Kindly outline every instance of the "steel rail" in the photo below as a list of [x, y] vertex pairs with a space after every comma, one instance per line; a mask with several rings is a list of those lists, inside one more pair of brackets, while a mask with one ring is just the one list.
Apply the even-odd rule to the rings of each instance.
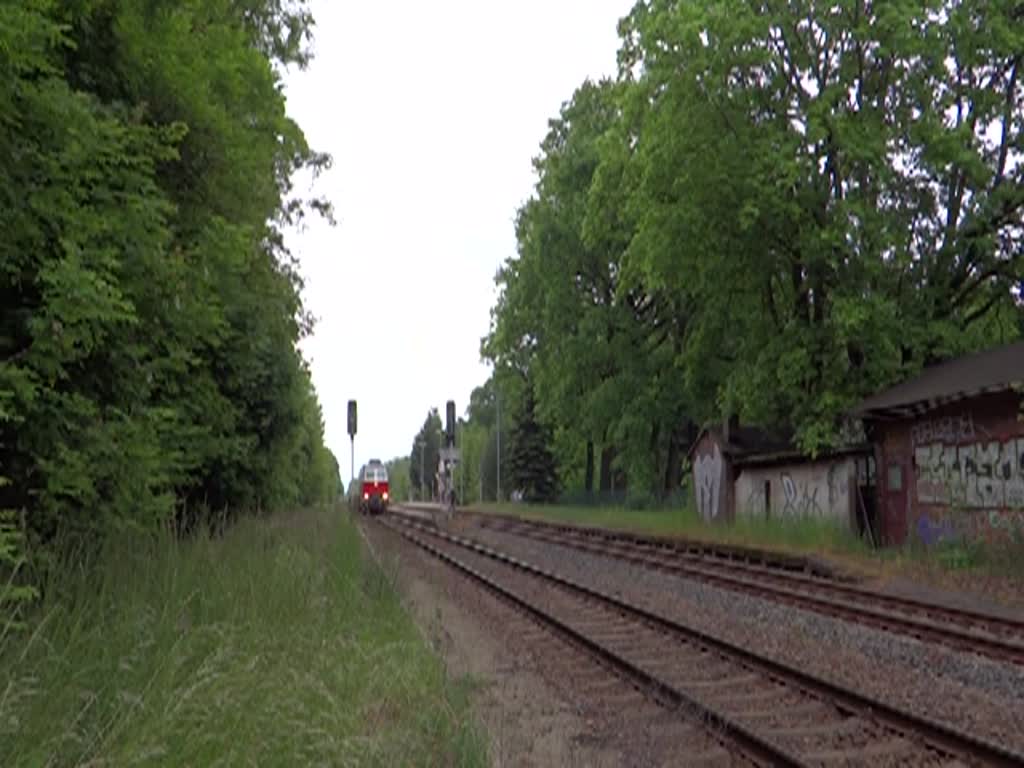
[[986, 765], [1024, 768], [1024, 754], [993, 743], [935, 720], [917, 715], [858, 692], [761, 655], [617, 598], [563, 576], [494, 550], [477, 542], [430, 528], [401, 515], [394, 517], [401, 524], [540, 577], [569, 591], [574, 592], [638, 618], [650, 625], [726, 656], [735, 658], [743, 665], [767, 675], [781, 683], [795, 687], [810, 695], [829, 699], [841, 709], [884, 725], [912, 740], [919, 737], [929, 746], [962, 758], [983, 760]]
[[471, 566], [433, 546], [414, 535], [382, 520], [381, 524], [481, 584], [589, 653], [640, 685], [645, 692], [664, 706], [687, 710], [716, 741], [722, 742], [712, 727], [724, 734], [733, 744], [723, 744], [727, 749], [731, 746], [738, 747], [750, 758], [763, 765], [797, 768], [809, 768], [809, 764], [759, 736], [749, 729], [649, 673], [581, 633], [548, 612], [534, 605]]
[[[813, 610], [826, 615], [847, 619], [918, 639], [934, 641], [962, 651], [973, 652], [990, 658], [1024, 665], [1024, 644], [995, 636], [994, 632], [982, 634], [961, 627], [984, 625], [1024, 635], [1024, 623], [998, 617], [989, 617], [972, 612], [899, 597], [895, 598], [876, 592], [784, 573], [762, 573], [760, 569], [742, 565], [713, 563], [703, 566], [668, 559], [661, 550], [657, 559], [641, 554], [642, 550], [631, 551], [617, 540], [594, 542], [583, 536], [568, 541], [548, 533], [546, 529], [526, 524], [515, 530], [503, 528], [499, 530], [545, 542], [608, 556], [711, 583], [728, 589], [750, 593]], [[847, 597], [895, 610], [904, 610], [927, 615], [929, 619], [895, 614], [871, 605], [856, 605], [801, 591], [800, 588]], [[718, 568], [794, 584], [798, 588], [793, 589], [737, 576], [714, 572]], [[949, 625], [937, 623], [936, 616], [947, 621]]]

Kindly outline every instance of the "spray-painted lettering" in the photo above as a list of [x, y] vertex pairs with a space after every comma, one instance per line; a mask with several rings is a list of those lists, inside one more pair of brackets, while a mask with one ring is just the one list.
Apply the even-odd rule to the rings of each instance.
[[922, 514], [917, 520], [917, 531], [919, 539], [927, 546], [931, 546], [940, 542], [956, 540], [957, 535], [951, 520], [947, 519], [932, 520], [927, 514]]
[[706, 520], [712, 520], [718, 516], [720, 501], [720, 494], [723, 470], [722, 457], [717, 444], [714, 444], [712, 453], [699, 457], [694, 464], [694, 469], [698, 509], [701, 516]]
[[1024, 508], [1024, 437], [1005, 441], [986, 441], [957, 446], [938, 443], [916, 446], [915, 451], [918, 502], [928, 504], [940, 504], [979, 509]]
[[974, 441], [976, 437], [976, 431], [972, 414], [968, 413], [962, 416], [922, 421], [913, 426], [911, 433], [912, 442], [914, 446], [930, 443], [956, 443]]
[[1024, 536], [1024, 515], [1018, 510], [993, 510], [988, 511], [987, 520], [990, 533], [1021, 537]]
[[821, 517], [822, 511], [817, 499], [819, 487], [813, 484], [801, 483], [799, 487], [790, 475], [785, 473], [781, 476], [785, 500], [783, 514], [796, 517], [817, 515]]

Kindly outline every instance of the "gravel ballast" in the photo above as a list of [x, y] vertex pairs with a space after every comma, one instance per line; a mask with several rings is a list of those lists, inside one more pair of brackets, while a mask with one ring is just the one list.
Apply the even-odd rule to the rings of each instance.
[[753, 649], [771, 658], [908, 710], [1024, 752], [1024, 669], [903, 637], [751, 595], [727, 590], [687, 578], [562, 545], [551, 544], [492, 529], [476, 528], [466, 534], [506, 553], [580, 581], [732, 643]]

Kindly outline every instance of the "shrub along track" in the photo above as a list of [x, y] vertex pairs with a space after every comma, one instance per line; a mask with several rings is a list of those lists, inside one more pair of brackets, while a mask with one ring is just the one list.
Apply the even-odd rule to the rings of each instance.
[[480, 525], [497, 531], [606, 556], [802, 608], [832, 617], [846, 620], [1001, 661], [1024, 665], [1024, 622], [887, 594], [827, 577], [799, 571], [795, 563], [792, 567], [746, 558], [725, 556], [715, 548], [695, 546], [689, 543], [583, 527], [504, 517], [482, 515], [477, 519]]
[[712, 637], [486, 547], [395, 514], [381, 523], [505, 598], [601, 660], [667, 706], [692, 713], [758, 764], [788, 766], [844, 764], [953, 766], [966, 764], [1024, 766], [1024, 756], [951, 728], [911, 714]]

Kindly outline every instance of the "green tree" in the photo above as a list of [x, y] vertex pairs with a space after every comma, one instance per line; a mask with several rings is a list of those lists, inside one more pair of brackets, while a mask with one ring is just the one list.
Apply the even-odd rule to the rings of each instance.
[[535, 405], [532, 387], [527, 386], [521, 409], [511, 434], [510, 467], [511, 471], [510, 486], [521, 493], [526, 502], [551, 502], [557, 499], [558, 491], [558, 480], [554, 457], [549, 449], [550, 433], [536, 420]]
[[389, 480], [390, 498], [395, 502], [401, 502], [412, 498], [411, 488], [410, 457], [400, 457], [386, 462]]
[[293, 257], [283, 248], [283, 230], [313, 210], [331, 216], [324, 200], [295, 198], [290, 180], [296, 171], [326, 168], [329, 159], [310, 150], [298, 126], [286, 116], [280, 68], [307, 62], [312, 20], [303, 2], [215, 0], [91, 3], [31, 0], [0, 4], [0, 220], [6, 236], [0, 244], [0, 463], [9, 482], [0, 488], [0, 507], [22, 515], [36, 560], [60, 529], [94, 541], [113, 525], [153, 526], [176, 515], [187, 527], [226, 509], [266, 509], [331, 500], [338, 492], [337, 462], [323, 444], [323, 423], [309, 374], [295, 344], [311, 329]]
[[442, 422], [437, 408], [431, 408], [421, 428], [415, 437], [410, 455], [409, 476], [411, 486], [418, 492], [420, 500], [427, 500], [436, 498], [438, 488], [436, 474], [440, 455]]
[[862, 396], [930, 361], [994, 341], [984, 332], [1001, 313], [1019, 313], [1012, 290], [1021, 280], [1020, 212], [1023, 199], [1021, 167], [1013, 163], [1022, 123], [1018, 67], [1024, 48], [1024, 35], [1014, 4], [841, 1], [825, 9], [809, 0], [778, 4], [708, 0], [682, 4], [656, 0], [638, 3], [623, 26], [623, 79], [629, 83], [637, 120], [635, 163], [640, 181], [631, 207], [643, 212], [630, 251], [631, 267], [649, 286], [677, 286], [684, 279], [699, 311], [691, 314], [684, 353], [688, 378], [701, 400], [765, 423], [792, 421], [811, 450], [833, 440], [844, 410]]
[[735, 414], [755, 423], [795, 427], [802, 446], [813, 451], [839, 440], [846, 410], [859, 399], [937, 359], [1021, 337], [1022, 319], [1024, 168], [1021, 153], [1024, 104], [1018, 71], [1024, 52], [1024, 31], [1014, 4], [841, 0], [826, 8], [810, 0], [783, 3], [649, 0], [637, 3], [622, 24], [619, 79], [581, 85], [551, 123], [534, 166], [539, 178], [535, 194], [517, 213], [517, 254], [498, 272], [499, 297], [482, 353], [519, 395], [526, 379], [534, 383], [537, 420], [552, 429], [552, 449], [569, 491], [620, 488], [625, 479], [637, 493], [671, 494], [681, 487], [682, 455], [701, 423]]
[[517, 222], [518, 253], [497, 275], [502, 291], [483, 353], [502, 368], [534, 380], [540, 418], [554, 427], [560, 466], [566, 478], [577, 478], [583, 493], [610, 492], [627, 473], [635, 483], [660, 496], [678, 486], [681, 454], [689, 430], [687, 389], [667, 383], [681, 379], [679, 360], [685, 326], [684, 302], [664, 286], [652, 291], [629, 266], [627, 256], [637, 219], [628, 205], [629, 192], [635, 185], [627, 124], [632, 118], [623, 109], [624, 87], [615, 83], [587, 83], [579, 88], [552, 124], [535, 165], [540, 177], [535, 196], [521, 208]]

